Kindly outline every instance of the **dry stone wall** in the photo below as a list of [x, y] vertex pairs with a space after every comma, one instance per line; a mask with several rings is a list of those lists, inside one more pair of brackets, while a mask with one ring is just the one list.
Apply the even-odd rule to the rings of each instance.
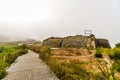
[[84, 47], [94, 49], [97, 47], [101, 47], [110, 48], [110, 45], [108, 40], [104, 39], [99, 39], [95, 38], [95, 37], [93, 34], [89, 36], [78, 35], [74, 36], [69, 36], [62, 38], [56, 37], [52, 37], [47, 39], [43, 41], [43, 46], [47, 46], [53, 48], [57, 47], [58, 48], [68, 48], [66, 47], [75, 48], [79, 48]]
[[98, 47], [111, 48], [111, 47], [108, 40], [106, 39], [96, 39], [95, 41], [95, 45]]
[[63, 38], [53, 37], [49, 38], [44, 40], [42, 45], [47, 46], [52, 48], [57, 47], [61, 47], [61, 45]]
[[76, 48], [83, 47], [87, 47], [88, 42], [87, 44], [88, 41], [88, 37], [86, 36], [79, 35], [75, 36], [69, 36], [64, 38], [62, 43], [61, 46], [62, 47], [64, 48], [69, 47], [78, 47]]

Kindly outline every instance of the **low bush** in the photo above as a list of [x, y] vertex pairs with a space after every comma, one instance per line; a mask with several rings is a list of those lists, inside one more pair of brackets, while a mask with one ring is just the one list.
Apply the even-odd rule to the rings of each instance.
[[26, 54], [28, 51], [27, 49], [20, 49], [17, 54], [20, 55]]
[[26, 49], [27, 48], [26, 44], [21, 44], [19, 47], [19, 48], [24, 49]]
[[43, 59], [43, 60], [47, 62], [47, 60], [48, 62], [51, 56], [51, 51], [49, 47], [43, 46], [45, 47], [42, 47], [40, 48], [39, 57]]
[[30, 47], [29, 48], [29, 49], [37, 53], [39, 53], [41, 48], [41, 46], [34, 45]]
[[114, 48], [110, 54], [109, 52], [109, 56], [111, 59], [118, 60], [120, 59], [120, 48]]
[[96, 49], [95, 57], [100, 58], [102, 58], [103, 57], [101, 49], [97, 48], [99, 49]]
[[13, 63], [14, 61], [18, 56], [19, 55], [15, 56], [16, 54], [17, 53], [14, 54], [7, 54], [5, 58], [6, 58], [5, 61], [6, 62], [9, 64]]
[[5, 69], [8, 65], [6, 62], [0, 60], [0, 79], [2, 79], [7, 73]]
[[116, 46], [114, 47], [120, 48], [120, 43], [118, 43], [114, 45]]
[[7, 74], [6, 70], [0, 70], [0, 80], [6, 76], [4, 75], [8, 75]]
[[115, 69], [116, 72], [120, 72], [120, 60], [118, 60], [114, 62], [112, 66], [112, 69]]
[[2, 53], [2, 48], [0, 48], [0, 53]]

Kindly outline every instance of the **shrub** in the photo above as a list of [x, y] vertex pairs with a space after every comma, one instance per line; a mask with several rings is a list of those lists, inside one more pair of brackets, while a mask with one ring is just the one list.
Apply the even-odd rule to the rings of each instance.
[[7, 72], [4, 70], [0, 70], [0, 80], [4, 77], [5, 77], [6, 74], [7, 76]]
[[22, 55], [27, 53], [29, 51], [26, 49], [21, 49], [18, 51], [18, 55]]
[[8, 65], [7, 63], [1, 60], [0, 61], [0, 70], [4, 70]]
[[5, 70], [5, 68], [9, 65], [5, 62], [0, 60], [0, 79], [2, 79], [7, 73]]
[[2, 48], [0, 48], [0, 54], [2, 52]]
[[103, 57], [101, 49], [97, 48], [99, 49], [96, 49], [95, 57], [100, 58], [102, 58]]
[[19, 46], [21, 49], [26, 49], [27, 48], [26, 44], [23, 44]]
[[51, 55], [51, 51], [49, 47], [44, 46], [40, 48], [40, 50], [39, 54], [40, 58], [41, 58], [46, 61], [48, 61], [50, 59]]
[[9, 54], [5, 56], [7, 57], [6, 58], [5, 62], [7, 62], [9, 64], [13, 63], [16, 58], [15, 59], [14, 54]]
[[116, 46], [114, 47], [120, 48], [120, 43], [118, 43], [114, 45]]
[[115, 71], [120, 72], [120, 60], [118, 60], [114, 62], [112, 66], [112, 69], [115, 69]]
[[33, 52], [39, 53], [41, 48], [41, 46], [33, 45], [35, 46], [31, 46], [30, 49], [31, 50], [35, 51]]
[[110, 54], [109, 52], [109, 56], [111, 59], [118, 60], [120, 59], [120, 48], [114, 48]]

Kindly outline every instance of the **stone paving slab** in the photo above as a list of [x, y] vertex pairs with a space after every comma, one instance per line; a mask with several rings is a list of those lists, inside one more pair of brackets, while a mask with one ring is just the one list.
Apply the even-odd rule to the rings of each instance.
[[39, 60], [39, 55], [31, 51], [28, 52], [28, 53], [22, 56], [18, 57], [14, 63], [9, 67], [7, 71], [8, 71], [8, 75], [3, 79], [1, 80], [59, 80], [56, 76], [44, 62], [40, 59]]

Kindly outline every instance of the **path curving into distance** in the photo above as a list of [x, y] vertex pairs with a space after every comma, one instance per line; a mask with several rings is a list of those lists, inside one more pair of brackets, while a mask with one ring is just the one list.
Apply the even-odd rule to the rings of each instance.
[[3, 79], [1, 80], [59, 80], [56, 76], [44, 62], [40, 59], [39, 60], [39, 55], [31, 51], [28, 52], [28, 53], [22, 56], [19, 56], [7, 71], [8, 71], [8, 75]]

